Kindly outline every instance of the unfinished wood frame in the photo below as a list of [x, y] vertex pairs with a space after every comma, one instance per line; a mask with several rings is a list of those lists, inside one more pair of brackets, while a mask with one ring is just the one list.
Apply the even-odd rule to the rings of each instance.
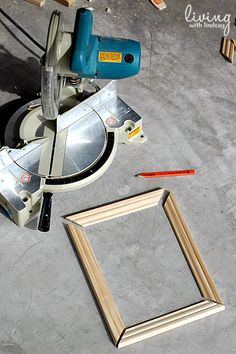
[[126, 327], [121, 318], [111, 294], [89, 242], [84, 229], [77, 228], [72, 224], [68, 224], [68, 229], [72, 240], [102, 313], [114, 343], [119, 348], [167, 331], [218, 312], [224, 310], [224, 306], [210, 275], [188, 228], [174, 198], [173, 194], [163, 189], [154, 191], [96, 208], [67, 217], [67, 220], [84, 227], [144, 209], [156, 206], [164, 195], [163, 207], [175, 234], [180, 246], [189, 266], [203, 298], [200, 302], [141, 323]]

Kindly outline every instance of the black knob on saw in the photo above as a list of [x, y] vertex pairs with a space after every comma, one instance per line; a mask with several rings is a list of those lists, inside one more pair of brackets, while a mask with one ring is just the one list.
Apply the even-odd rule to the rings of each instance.
[[41, 210], [40, 217], [39, 216], [38, 230], [42, 232], [48, 232], [50, 229], [51, 208], [52, 204], [52, 196], [53, 194], [48, 192], [44, 192], [43, 194], [43, 198]]

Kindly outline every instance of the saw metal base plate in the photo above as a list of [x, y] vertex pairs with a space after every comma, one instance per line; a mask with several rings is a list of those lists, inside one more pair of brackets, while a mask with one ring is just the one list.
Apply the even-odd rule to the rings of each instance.
[[[116, 82], [112, 81], [99, 91], [80, 103], [76, 97], [69, 97], [57, 120], [46, 120], [43, 116], [41, 106], [33, 106], [32, 110], [27, 106], [19, 111], [20, 122], [19, 133], [19, 143], [16, 148], [4, 147], [0, 150], [0, 203], [16, 223], [21, 226], [25, 224], [37, 214], [39, 210], [41, 197], [43, 192], [66, 192], [81, 188], [91, 183], [103, 175], [110, 166], [116, 154], [118, 143], [142, 143], [147, 139], [142, 130], [142, 118], [117, 96]], [[13, 126], [17, 116], [17, 111], [11, 121]], [[72, 102], [71, 107], [68, 101]]]
[[10, 155], [17, 164], [31, 174], [37, 175], [41, 177], [50, 178], [63, 178], [83, 172], [93, 166], [102, 155], [106, 147], [107, 139], [107, 132], [102, 120], [96, 112], [79, 118], [76, 122], [57, 133], [57, 121], [53, 121], [45, 120], [42, 114], [41, 105], [27, 114], [21, 123], [19, 135], [21, 140], [28, 143], [22, 148], [16, 151], [10, 152]]
[[[111, 82], [98, 92], [82, 102], [65, 111], [55, 120], [48, 120], [44, 118], [42, 111], [42, 107], [38, 106], [27, 113], [21, 122], [19, 130], [19, 137], [23, 147], [10, 151], [9, 153], [14, 162], [20, 167], [29, 173], [48, 179], [63, 179], [81, 174], [90, 169], [98, 162], [106, 149], [108, 138], [108, 132], [116, 130], [125, 132], [122, 137], [126, 139], [120, 141], [126, 143], [130, 142], [128, 136], [134, 134], [129, 132], [133, 129], [135, 134], [141, 132], [141, 129], [135, 126], [140, 123], [141, 117], [135, 112], [117, 96], [117, 91], [116, 82]], [[23, 113], [21, 108], [18, 113], [22, 117]], [[76, 102], [75, 97], [72, 103]], [[145, 137], [141, 134], [142, 140]], [[135, 139], [140, 138], [135, 136]]]

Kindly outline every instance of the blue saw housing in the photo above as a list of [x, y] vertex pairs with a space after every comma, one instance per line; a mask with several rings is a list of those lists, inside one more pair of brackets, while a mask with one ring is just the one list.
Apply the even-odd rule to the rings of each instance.
[[80, 77], [85, 78], [114, 79], [121, 79], [133, 76], [139, 73], [140, 69], [141, 46], [139, 42], [133, 40], [108, 37], [104, 37], [92, 34], [93, 18], [92, 12], [90, 10], [82, 8], [77, 10], [72, 45], [70, 68], [72, 72], [77, 73]]

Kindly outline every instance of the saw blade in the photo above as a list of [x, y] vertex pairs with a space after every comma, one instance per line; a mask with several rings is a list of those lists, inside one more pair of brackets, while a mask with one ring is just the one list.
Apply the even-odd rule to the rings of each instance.
[[58, 66], [60, 45], [62, 33], [62, 29], [63, 23], [62, 13], [58, 11], [54, 11], [51, 17], [48, 32], [46, 48], [45, 56], [43, 58], [43, 63], [41, 71], [41, 93], [43, 114], [46, 119], [50, 120], [54, 120], [58, 117], [60, 98], [62, 85], [63, 81], [62, 77], [58, 75]]

